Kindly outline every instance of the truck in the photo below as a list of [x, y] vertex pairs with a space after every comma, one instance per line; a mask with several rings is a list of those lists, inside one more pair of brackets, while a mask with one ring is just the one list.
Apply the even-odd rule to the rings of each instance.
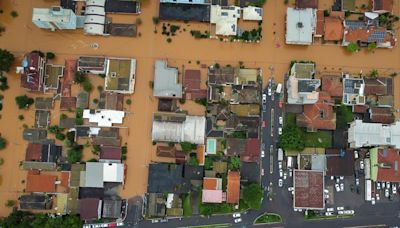
[[372, 181], [370, 180], [365, 180], [365, 200], [367, 201], [371, 201], [372, 199]]
[[287, 166], [288, 168], [292, 168], [293, 164], [293, 157], [289, 156], [287, 158]]
[[278, 148], [278, 161], [283, 161], [283, 150], [280, 148]]
[[279, 83], [276, 88], [276, 93], [280, 94], [282, 90], [282, 85], [283, 84]]

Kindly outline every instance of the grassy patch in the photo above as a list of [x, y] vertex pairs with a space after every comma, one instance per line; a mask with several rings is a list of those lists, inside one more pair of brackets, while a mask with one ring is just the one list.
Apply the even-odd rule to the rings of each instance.
[[223, 214], [232, 213], [234, 210], [233, 205], [226, 203], [215, 204], [209, 203], [203, 203], [199, 205], [199, 208], [200, 214], [204, 215]]
[[190, 226], [190, 228], [220, 228], [229, 227], [232, 225], [230, 224], [227, 223], [223, 224], [215, 224], [211, 225], [197, 226]]
[[281, 216], [277, 214], [271, 213], [267, 213], [260, 216], [255, 220], [254, 224], [259, 224], [274, 223], [278, 223], [282, 222]]
[[183, 215], [186, 216], [191, 216], [192, 214], [191, 200], [191, 198], [190, 194], [188, 194], [184, 197], [183, 204]]
[[286, 121], [285, 123], [289, 125], [296, 125], [296, 117], [295, 113], [286, 113]]
[[332, 135], [328, 132], [324, 131], [312, 132], [307, 132], [303, 131], [303, 137], [305, 145], [305, 147], [312, 147], [331, 148], [332, 146]]

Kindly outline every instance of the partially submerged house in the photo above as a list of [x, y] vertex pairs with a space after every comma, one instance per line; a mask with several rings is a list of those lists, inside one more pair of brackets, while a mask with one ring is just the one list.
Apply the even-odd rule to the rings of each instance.
[[313, 36], [316, 30], [316, 10], [311, 8], [300, 9], [288, 8], [287, 7], [286, 24], [286, 44], [303, 45], [311, 45], [313, 42]]
[[178, 83], [178, 69], [169, 67], [168, 66], [166, 61], [158, 60], [155, 63], [154, 85], [153, 90], [153, 97], [172, 98], [182, 98], [182, 84]]
[[136, 76], [136, 59], [120, 58], [107, 58], [106, 70], [105, 74], [106, 76], [105, 81], [105, 85], [104, 89], [107, 91], [125, 94], [132, 94], [134, 91]]
[[21, 77], [20, 79], [21, 83], [21, 87], [25, 88], [29, 91], [34, 92], [44, 92], [44, 84], [45, 66], [46, 62], [43, 56], [38, 52], [30, 52], [23, 57], [22, 64], [22, 69], [17, 68], [17, 72], [21, 72]]

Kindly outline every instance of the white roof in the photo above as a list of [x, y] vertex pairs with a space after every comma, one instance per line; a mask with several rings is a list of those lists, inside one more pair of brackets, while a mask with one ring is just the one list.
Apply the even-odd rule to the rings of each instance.
[[212, 5], [211, 8], [210, 20], [211, 24], [216, 24], [216, 35], [220, 35], [229, 36], [237, 35], [237, 21], [240, 17], [240, 7], [234, 6], [222, 7], [218, 5]]
[[103, 163], [93, 162], [88, 162], [86, 163], [85, 182], [85, 187], [94, 187], [101, 188], [104, 186], [103, 175]]
[[379, 14], [377, 13], [370, 12], [366, 12], [364, 13], [365, 17], [366, 17], [373, 20], [374, 19], [378, 18], [379, 16]]
[[118, 163], [101, 163], [104, 165], [103, 168], [103, 181], [106, 182], [115, 182], [122, 183], [124, 179], [124, 164]]
[[99, 127], [110, 127], [114, 125], [112, 124], [122, 124], [123, 122], [124, 114], [126, 114], [122, 111], [110, 110], [95, 110], [94, 113], [90, 113], [91, 111], [90, 109], [86, 109], [83, 113], [83, 118], [89, 119], [90, 124], [91, 123], [97, 123]]
[[260, 21], [262, 20], [263, 10], [262, 8], [252, 6], [248, 6], [248, 7], [243, 8], [243, 20], [253, 20]]
[[86, 0], [86, 6], [91, 5], [104, 6], [106, 1], [107, 0]]
[[84, 29], [85, 33], [95, 35], [103, 35], [104, 33], [105, 21], [106, 20], [105, 15], [105, 0], [87, 0], [86, 2], [85, 17], [85, 22]]
[[157, 121], [153, 121], [152, 134], [152, 140], [155, 141], [178, 142], [188, 142], [196, 144], [204, 144], [205, 134], [205, 122], [206, 120], [204, 116], [186, 116], [186, 120], [181, 123], [175, 122]]
[[301, 9], [287, 8], [286, 35], [286, 43], [289, 44], [310, 45], [313, 40], [313, 33], [315, 32], [316, 22], [316, 10], [311, 8]]
[[60, 11], [53, 11], [53, 8], [33, 8], [32, 17], [32, 21], [56, 22], [61, 23], [67, 23], [71, 22], [76, 23], [76, 21], [70, 21], [77, 18], [73, 17], [74, 14], [73, 11], [69, 9], [64, 9], [60, 7], [59, 6]]
[[365, 123], [360, 120], [356, 120], [352, 122], [348, 131], [348, 142], [351, 148], [356, 148], [374, 146], [392, 146], [398, 149], [400, 148], [400, 122], [398, 121], [391, 125], [385, 125], [378, 123]]

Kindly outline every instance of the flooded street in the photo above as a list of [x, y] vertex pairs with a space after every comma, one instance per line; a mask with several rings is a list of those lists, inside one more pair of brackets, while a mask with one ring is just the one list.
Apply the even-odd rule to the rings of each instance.
[[[157, 99], [153, 97], [149, 83], [154, 77], [154, 60], [159, 59], [167, 59], [170, 66], [179, 68], [181, 77], [183, 66], [187, 69], [200, 69], [200, 64], [213, 64], [218, 62], [222, 65], [237, 65], [241, 60], [246, 67], [257, 67], [263, 70], [264, 82], [272, 73], [277, 81], [281, 81], [292, 60], [312, 60], [316, 62], [317, 75], [325, 71], [332, 72], [349, 71], [357, 74], [362, 70], [365, 74], [375, 68], [381, 73], [388, 75], [394, 72], [400, 73], [400, 48], [376, 50], [373, 54], [363, 50], [358, 53], [350, 54], [343, 48], [336, 45], [285, 46], [285, 21], [286, 7], [281, 0], [269, 0], [264, 8], [263, 39], [260, 44], [234, 43], [208, 39], [196, 40], [190, 35], [190, 30], [206, 31], [211, 27], [207, 24], [187, 24], [179, 22], [163, 22], [181, 26], [181, 32], [172, 37], [172, 43], [166, 43], [167, 36], [161, 35], [162, 22], [155, 28], [151, 18], [158, 15], [158, 1], [150, 0], [143, 4], [141, 14], [137, 16], [123, 15], [112, 15], [113, 22], [134, 23], [139, 16], [143, 22], [138, 28], [139, 36], [135, 38], [86, 36], [82, 30], [53, 32], [37, 28], [31, 21], [32, 7], [48, 7], [59, 4], [59, 1], [39, 0], [1, 0], [0, 7], [5, 12], [0, 15], [0, 23], [7, 29], [0, 37], [0, 47], [10, 50], [17, 58], [16, 65], [20, 64], [21, 59], [25, 53], [33, 50], [50, 51], [57, 55], [55, 62], [64, 65], [65, 58], [76, 58], [81, 55], [101, 55], [115, 57], [131, 57], [137, 59], [135, 92], [131, 95], [132, 105], [123, 105], [128, 113], [123, 124], [130, 129], [121, 129], [122, 145], [127, 143], [128, 151], [126, 163], [128, 168], [125, 186], [121, 193], [122, 197], [130, 197], [143, 194], [147, 188], [148, 163], [152, 161], [173, 161], [169, 158], [157, 158], [151, 138], [152, 115], [157, 109]], [[19, 168], [19, 163], [24, 159], [27, 142], [22, 140], [22, 124], [33, 125], [34, 117], [34, 109], [26, 110], [18, 110], [14, 98], [27, 93], [20, 85], [19, 75], [9, 71], [8, 78], [10, 89], [0, 93], [4, 95], [4, 106], [0, 114], [0, 132], [8, 141], [8, 147], [0, 153], [5, 162], [0, 168], [0, 216], [6, 215], [11, 211], [3, 205], [9, 199], [16, 200], [25, 187], [26, 171]], [[194, 115], [204, 115], [204, 107], [187, 100], [182, 107]], [[97, 86], [104, 82], [97, 76], [92, 82], [94, 86], [89, 100], [98, 97]], [[59, 103], [56, 103], [51, 118], [51, 124], [57, 124], [59, 119]], [[400, 109], [400, 93], [395, 93], [395, 107]], [[320, 0], [320, 8], [328, 8], [330, 0]], [[206, 70], [202, 69], [201, 76], [204, 88], [207, 79]], [[91, 150], [86, 149], [83, 161], [92, 158]], [[399, 16], [399, 1], [395, 1], [395, 14]], [[11, 10], [16, 10], [19, 16], [15, 18], [10, 17]], [[400, 75], [395, 80], [395, 88], [400, 88]], [[96, 42], [100, 48], [94, 49], [89, 46]], [[21, 113], [26, 119], [21, 121], [17, 118]], [[396, 35], [398, 38], [398, 25], [396, 25]], [[30, 97], [39, 96], [30, 93]], [[71, 92], [76, 94], [76, 88]]]

